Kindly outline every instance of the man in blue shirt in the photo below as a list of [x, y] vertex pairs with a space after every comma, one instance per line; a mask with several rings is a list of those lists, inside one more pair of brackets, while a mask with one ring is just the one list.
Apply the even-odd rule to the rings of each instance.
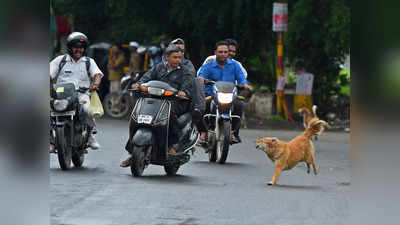
[[[230, 44], [225, 41], [220, 41], [216, 43], [215, 51], [216, 59], [217, 60], [207, 63], [200, 68], [198, 75], [199, 79], [204, 83], [204, 79], [208, 79], [216, 81], [222, 81], [236, 83], [239, 85], [243, 85], [246, 89], [250, 90], [248, 83], [244, 74], [239, 64], [228, 57], [229, 50], [228, 45]], [[233, 102], [234, 107], [232, 113], [234, 115], [242, 116], [244, 105], [245, 104], [241, 101], [237, 99]], [[239, 130], [240, 126], [240, 122], [236, 120], [233, 120], [233, 130]], [[205, 85], [206, 94], [211, 95], [212, 93], [212, 86], [208, 85]], [[239, 142], [240, 140], [238, 134], [232, 136], [232, 142]], [[206, 138], [206, 133], [201, 132], [201, 139]], [[209, 111], [209, 107], [207, 107], [206, 111]]]

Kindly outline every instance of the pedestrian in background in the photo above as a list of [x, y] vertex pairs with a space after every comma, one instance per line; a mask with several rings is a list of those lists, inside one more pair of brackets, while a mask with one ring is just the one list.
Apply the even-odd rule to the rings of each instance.
[[139, 46], [138, 42], [133, 41], [129, 43], [130, 49], [130, 61], [129, 65], [130, 69], [130, 72], [135, 73], [143, 71], [141, 67], [140, 69], [142, 57], [141, 56], [137, 51], [137, 49]]
[[121, 48], [119, 45], [114, 45], [111, 49], [107, 67], [108, 69], [108, 76], [110, 83], [110, 92], [118, 91], [120, 88], [120, 81], [123, 75], [123, 67], [125, 62], [125, 58]]

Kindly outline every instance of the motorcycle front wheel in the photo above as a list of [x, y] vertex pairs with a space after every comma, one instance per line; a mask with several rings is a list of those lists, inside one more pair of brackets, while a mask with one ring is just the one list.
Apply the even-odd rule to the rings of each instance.
[[72, 155], [72, 161], [75, 167], [78, 168], [82, 167], [85, 157], [84, 153], [74, 152]]
[[224, 121], [220, 128], [220, 136], [216, 144], [217, 149], [216, 150], [217, 159], [218, 163], [223, 164], [225, 163], [229, 152], [229, 150], [231, 139], [231, 125], [230, 121]]
[[67, 141], [67, 137], [64, 135], [69, 133], [64, 125], [63, 127], [57, 127], [56, 132], [56, 145], [58, 157], [59, 164], [62, 170], [67, 170], [71, 168], [72, 149], [68, 146]]

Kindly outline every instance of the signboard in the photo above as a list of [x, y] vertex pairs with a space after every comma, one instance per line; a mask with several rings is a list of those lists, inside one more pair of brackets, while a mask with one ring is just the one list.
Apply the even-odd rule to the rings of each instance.
[[298, 71], [300, 72], [297, 72], [296, 92], [296, 94], [301, 95], [311, 95], [312, 93], [312, 89], [314, 76], [313, 74], [302, 71]]
[[287, 31], [288, 17], [288, 12], [287, 3], [273, 3], [273, 28], [272, 28], [274, 32], [282, 32]]

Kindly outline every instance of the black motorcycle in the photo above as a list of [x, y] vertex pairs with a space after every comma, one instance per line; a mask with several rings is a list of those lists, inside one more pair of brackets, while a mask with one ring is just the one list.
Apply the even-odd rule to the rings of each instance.
[[188, 101], [180, 99], [176, 96], [178, 91], [165, 82], [157, 81], [150, 81], [141, 85], [138, 90], [134, 90], [138, 98], [137, 102], [132, 112], [130, 120], [130, 136], [127, 144], [126, 149], [132, 156], [131, 171], [133, 176], [141, 176], [145, 168], [150, 164], [152, 164], [164, 166], [165, 171], [168, 175], [172, 175], [176, 174], [181, 165], [187, 163], [190, 159], [189, 153], [194, 147], [199, 137], [199, 133], [192, 122], [192, 118], [190, 113], [185, 113], [178, 118], [177, 125], [179, 132], [178, 138], [179, 142], [179, 146], [174, 155], [168, 155], [170, 118], [170, 113], [172, 101]]
[[89, 132], [88, 126], [82, 122], [79, 115], [80, 109], [85, 102], [79, 102], [78, 96], [78, 92], [84, 93], [88, 91], [88, 88], [80, 88], [76, 91], [74, 83], [66, 83], [64, 84], [58, 84], [54, 85], [51, 94], [50, 107], [51, 105], [50, 120], [51, 127], [50, 132], [50, 141], [54, 145], [58, 155], [58, 160], [62, 170], [67, 170], [71, 168], [71, 160], [75, 167], [81, 167], [84, 161], [85, 153], [87, 153]]
[[244, 97], [238, 95], [238, 88], [243, 89], [243, 87], [234, 84], [230, 82], [224, 82], [220, 81], [216, 82], [211, 80], [205, 80], [205, 85], [213, 85], [213, 91], [212, 95], [207, 97], [205, 101], [210, 102], [210, 113], [204, 115], [204, 119], [209, 128], [208, 133], [208, 145], [206, 149], [208, 153], [210, 162], [218, 162], [221, 164], [225, 163], [229, 152], [229, 148], [232, 143], [231, 140], [231, 136], [236, 130], [232, 129], [232, 120], [241, 120], [240, 116], [232, 115], [233, 101], [236, 99], [244, 100]]
[[138, 80], [143, 76], [145, 72], [141, 72], [139, 73], [128, 73], [123, 77], [121, 79], [121, 89], [117, 91], [107, 94], [103, 101], [104, 110], [106, 115], [110, 116], [110, 117], [118, 119], [127, 117], [130, 112], [135, 104], [137, 99], [128, 90], [132, 82], [136, 82]]

